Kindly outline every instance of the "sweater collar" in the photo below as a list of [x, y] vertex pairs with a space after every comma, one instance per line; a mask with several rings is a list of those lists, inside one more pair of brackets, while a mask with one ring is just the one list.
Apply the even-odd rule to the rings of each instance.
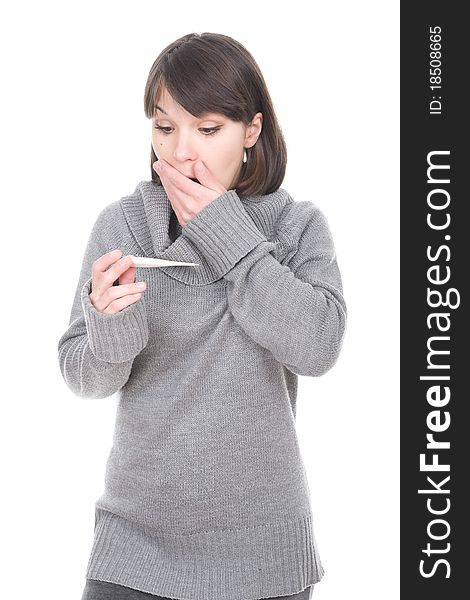
[[[134, 237], [144, 256], [172, 260], [199, 263], [197, 267], [175, 266], [161, 268], [169, 276], [181, 282], [193, 285], [206, 285], [221, 278], [206, 260], [203, 253], [184, 235], [184, 230], [172, 241], [169, 234], [170, 220], [173, 210], [171, 203], [164, 187], [151, 180], [145, 180], [138, 184], [133, 194], [123, 197], [120, 202], [128, 224]], [[244, 197], [240, 197], [243, 207], [256, 226], [268, 240], [276, 241], [276, 224], [285, 206], [293, 201], [287, 191], [279, 187], [275, 192], [269, 194]], [[182, 230], [178, 223], [178, 231]]]

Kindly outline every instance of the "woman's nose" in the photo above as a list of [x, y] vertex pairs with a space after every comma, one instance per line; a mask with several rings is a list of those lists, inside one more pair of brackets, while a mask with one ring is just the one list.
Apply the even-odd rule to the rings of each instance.
[[175, 144], [173, 155], [176, 161], [183, 162], [189, 160], [195, 160], [197, 157], [195, 146], [189, 138], [189, 136], [179, 135]]

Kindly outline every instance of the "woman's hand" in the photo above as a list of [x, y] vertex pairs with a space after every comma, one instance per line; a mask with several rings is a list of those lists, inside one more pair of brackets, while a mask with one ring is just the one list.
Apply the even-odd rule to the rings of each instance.
[[[125, 256], [118, 260], [122, 254], [121, 250], [117, 249], [106, 254], [94, 261], [92, 268], [92, 290], [89, 295], [90, 300], [95, 309], [104, 313], [115, 313], [121, 310], [127, 306], [139, 300], [141, 294], [146, 288], [146, 282], [134, 283], [135, 279], [136, 268], [133, 264], [129, 256]], [[112, 284], [118, 279], [119, 285], [115, 286]]]
[[179, 222], [184, 227], [197, 214], [204, 208], [214, 200], [227, 191], [224, 186], [220, 183], [202, 161], [198, 161], [195, 165], [195, 174], [200, 183], [195, 182], [181, 173], [175, 168], [163, 159], [160, 159], [152, 165], [160, 178]]

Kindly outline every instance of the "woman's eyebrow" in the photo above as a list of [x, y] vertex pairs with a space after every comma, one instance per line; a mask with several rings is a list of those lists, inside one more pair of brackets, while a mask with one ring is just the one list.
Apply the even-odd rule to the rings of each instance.
[[[168, 113], [161, 107], [157, 105], [154, 106], [155, 110], [159, 110], [164, 114], [168, 116]], [[217, 113], [212, 113], [208, 111], [201, 116], [215, 116], [216, 114]]]

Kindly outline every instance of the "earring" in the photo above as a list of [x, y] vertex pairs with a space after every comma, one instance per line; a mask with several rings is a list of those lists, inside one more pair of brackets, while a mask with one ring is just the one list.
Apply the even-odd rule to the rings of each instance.
[[247, 161], [247, 156], [246, 149], [244, 149], [243, 159], [243, 163], [246, 163]]

